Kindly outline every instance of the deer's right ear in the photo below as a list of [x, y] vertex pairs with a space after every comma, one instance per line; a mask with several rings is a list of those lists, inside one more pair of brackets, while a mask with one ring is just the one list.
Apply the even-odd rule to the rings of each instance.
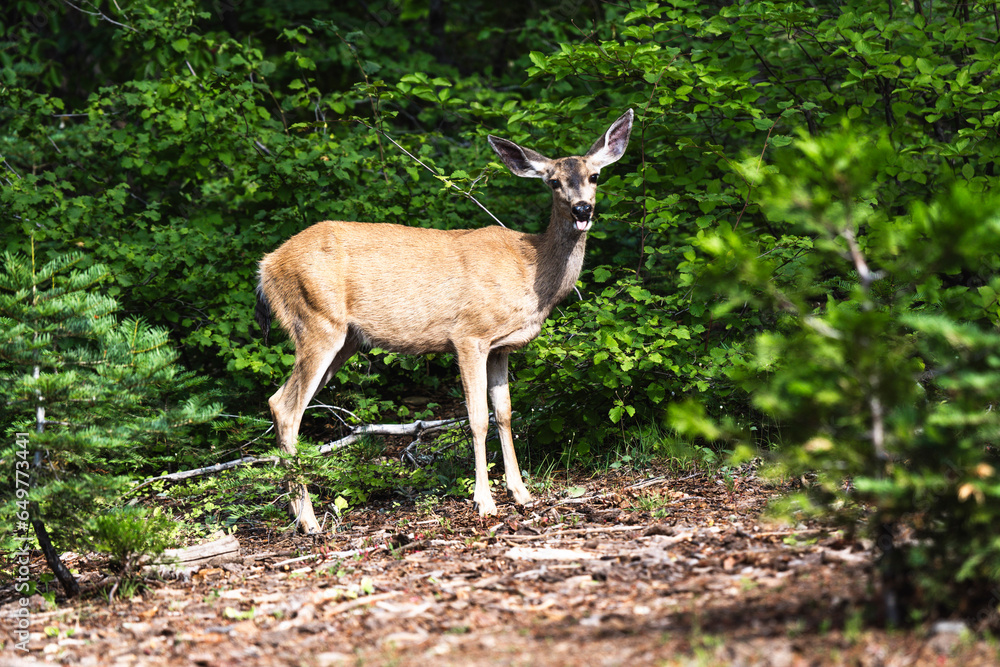
[[508, 168], [517, 176], [533, 178], [544, 178], [551, 161], [542, 155], [532, 150], [523, 148], [508, 140], [489, 135], [488, 140], [492, 148]]

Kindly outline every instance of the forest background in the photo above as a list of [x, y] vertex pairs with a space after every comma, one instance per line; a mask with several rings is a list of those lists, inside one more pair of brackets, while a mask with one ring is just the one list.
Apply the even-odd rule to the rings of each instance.
[[[272, 455], [266, 399], [289, 374], [295, 353], [283, 336], [262, 342], [252, 321], [257, 261], [293, 234], [320, 219], [364, 220], [453, 229], [495, 224], [472, 197], [515, 230], [540, 231], [548, 220], [549, 194], [506, 173], [487, 146], [486, 134], [498, 134], [552, 157], [578, 153], [628, 107], [637, 113], [629, 151], [603, 180], [580, 291], [558, 307], [536, 342], [512, 359], [515, 426], [525, 467], [538, 476], [555, 465], [640, 466], [652, 460], [725, 467], [759, 455], [777, 476], [808, 476], [789, 509], [837, 519], [872, 536], [917, 615], [936, 609], [996, 610], [1000, 567], [997, 397], [1000, 392], [1000, 202], [995, 191], [1000, 151], [1000, 9], [991, 2], [605, 2], [569, 0], [558, 3], [409, 0], [359, 3], [198, 1], [88, 2], [13, 0], [0, 9], [0, 218], [5, 256], [0, 295], [5, 440], [0, 453], [7, 488], [2, 520], [6, 536], [26, 535], [22, 516], [47, 522], [59, 547], [106, 545], [122, 537], [109, 518], [147, 521], [161, 509], [126, 509], [137, 480], [251, 454]], [[450, 355], [417, 359], [371, 350], [342, 368], [314, 416], [345, 425], [427, 418], [461, 393]], [[337, 513], [389, 489], [468, 495], [471, 469], [459, 448], [443, 446], [435, 467], [384, 462], [376, 442], [323, 458], [308, 441], [293, 470]], [[271, 502], [283, 469], [245, 468], [223, 477], [146, 488], [173, 498], [188, 522], [285, 521]], [[22, 496], [14, 470], [21, 460], [32, 479]], [[414, 407], [402, 400], [416, 393], [432, 397]], [[32, 433], [29, 448], [15, 434]]]

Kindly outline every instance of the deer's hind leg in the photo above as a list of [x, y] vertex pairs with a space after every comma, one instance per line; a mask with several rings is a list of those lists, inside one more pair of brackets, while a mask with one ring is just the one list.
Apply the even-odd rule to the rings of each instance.
[[[311, 327], [308, 336], [303, 335], [297, 336], [295, 364], [291, 376], [268, 401], [274, 418], [278, 444], [283, 452], [293, 455], [297, 452], [297, 440], [303, 414], [309, 402], [345, 361], [357, 351], [357, 344], [348, 335], [348, 327], [326, 323]], [[303, 532], [312, 533], [321, 531], [306, 486], [297, 482], [289, 482], [290, 512]]]

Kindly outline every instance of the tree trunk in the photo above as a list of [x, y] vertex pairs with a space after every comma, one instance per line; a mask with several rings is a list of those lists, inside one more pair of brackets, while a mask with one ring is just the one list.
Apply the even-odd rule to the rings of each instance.
[[72, 574], [61, 561], [52, 543], [39, 513], [37, 503], [31, 503], [31, 517], [30, 521], [34, 529], [37, 538], [50, 568], [60, 582], [68, 598], [76, 597], [80, 593], [79, 585]]

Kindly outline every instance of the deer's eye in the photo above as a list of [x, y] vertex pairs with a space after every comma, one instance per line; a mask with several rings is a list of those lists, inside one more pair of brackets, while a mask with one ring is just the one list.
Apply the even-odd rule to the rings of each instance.
[[559, 189], [561, 186], [561, 182], [557, 179], [549, 179], [548, 184], [554, 189]]
[[598, 181], [598, 176], [600, 176], [596, 173], [589, 175], [589, 181], [592, 183], [597, 183]]

